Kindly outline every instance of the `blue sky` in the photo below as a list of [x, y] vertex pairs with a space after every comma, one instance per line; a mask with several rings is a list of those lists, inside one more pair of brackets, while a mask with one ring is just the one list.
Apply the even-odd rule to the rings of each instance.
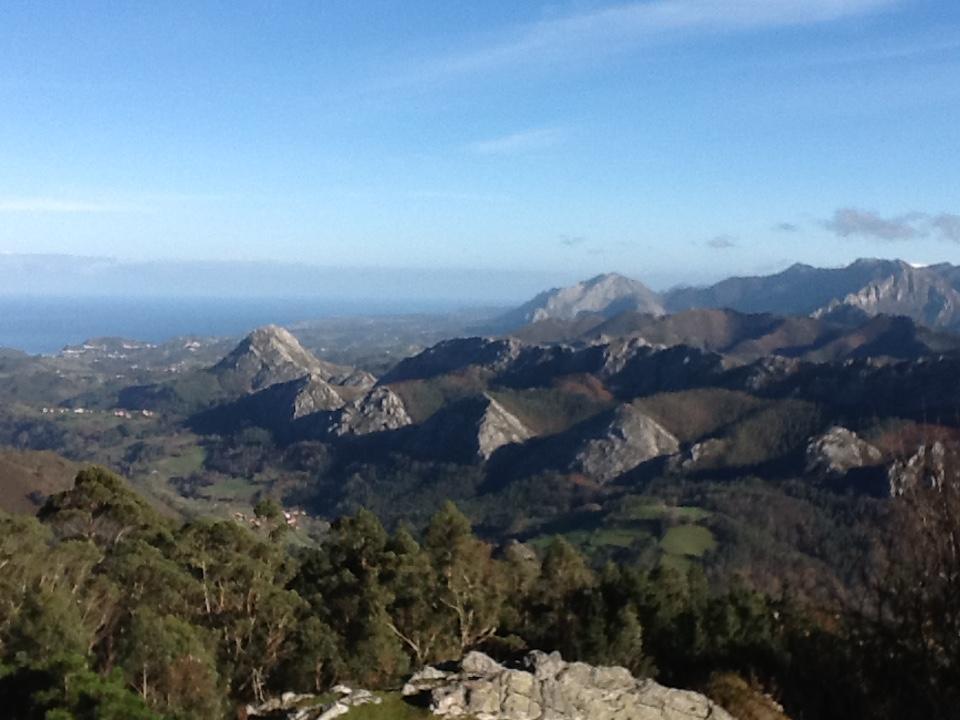
[[612, 269], [633, 275], [658, 287], [739, 273], [770, 272], [796, 261], [833, 266], [860, 256], [898, 256], [915, 262], [960, 261], [960, 4], [952, 0], [682, 0], [519, 2], [316, 1], [300, 2], [6, 2], [0, 4], [0, 252], [94, 255], [127, 259], [272, 260], [330, 266], [510, 269], [565, 280]]

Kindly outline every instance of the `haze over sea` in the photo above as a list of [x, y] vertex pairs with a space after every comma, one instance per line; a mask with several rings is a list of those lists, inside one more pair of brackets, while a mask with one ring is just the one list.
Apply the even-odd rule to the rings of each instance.
[[229, 336], [240, 335], [258, 326], [271, 323], [284, 324], [338, 316], [443, 312], [456, 309], [451, 302], [420, 300], [398, 302], [304, 298], [269, 298], [151, 297], [147, 298], [89, 297], [50, 297], [0, 296], [0, 347], [17, 349], [33, 354], [53, 354], [65, 347], [98, 337], [120, 337], [150, 342], [161, 342], [177, 336]]

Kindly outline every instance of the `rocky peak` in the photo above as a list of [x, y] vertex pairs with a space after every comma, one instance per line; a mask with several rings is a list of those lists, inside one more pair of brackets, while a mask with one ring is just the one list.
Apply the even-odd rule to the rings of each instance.
[[484, 460], [488, 459], [498, 448], [508, 444], [522, 442], [532, 437], [532, 433], [528, 430], [518, 418], [509, 412], [499, 403], [488, 395], [483, 395], [486, 406], [478, 421], [477, 436], [477, 447], [478, 455]]
[[436, 413], [419, 428], [415, 443], [417, 451], [434, 456], [439, 455], [465, 461], [487, 461], [498, 448], [514, 443], [521, 443], [532, 437], [531, 431], [517, 418], [492, 397], [484, 394], [463, 399], [449, 405]]
[[375, 379], [368, 373], [322, 361], [303, 347], [294, 335], [284, 328], [274, 325], [269, 325], [257, 329], [244, 338], [231, 352], [212, 368], [211, 372], [218, 376], [224, 386], [242, 392], [255, 392], [277, 383], [287, 382], [310, 375], [333, 385], [372, 386]]
[[[336, 409], [344, 405], [344, 400], [331, 385], [321, 378], [314, 375], [309, 375], [297, 380], [275, 387], [284, 389], [276, 394], [278, 399], [287, 401], [289, 419], [294, 420], [318, 412]], [[265, 393], [273, 392], [274, 388], [268, 388]]]
[[329, 424], [326, 429], [326, 434], [338, 437], [348, 435], [362, 435], [398, 429], [412, 424], [412, 420], [407, 412], [402, 399], [387, 386], [378, 386], [362, 397], [348, 404], [330, 416]]
[[955, 327], [960, 321], [960, 294], [948, 278], [942, 275], [938, 268], [914, 267], [904, 262], [896, 262], [888, 275], [873, 280], [860, 289], [834, 301], [817, 313], [821, 315], [831, 315], [843, 308], [853, 308], [871, 316], [882, 314], [902, 315], [931, 327]]
[[668, 688], [650, 680], [637, 680], [623, 667], [598, 667], [578, 662], [566, 663], [558, 653], [548, 654], [536, 651], [527, 655], [520, 664], [506, 666], [479, 652], [469, 652], [456, 670], [450, 671], [429, 667], [414, 675], [403, 688], [403, 695], [412, 698], [424, 697], [434, 716], [483, 720], [704, 720], [734, 720], [727, 712], [704, 696], [693, 692]]
[[538, 295], [531, 300], [496, 320], [494, 325], [504, 330], [512, 330], [531, 323], [552, 319], [572, 319], [584, 313], [596, 313], [609, 318], [628, 309], [658, 315], [665, 313], [659, 296], [640, 282], [616, 273], [609, 273], [600, 275], [568, 287], [551, 289]]
[[427, 378], [472, 367], [480, 367], [495, 373], [504, 369], [519, 356], [524, 346], [520, 341], [513, 339], [492, 339], [477, 337], [453, 339], [441, 342], [412, 357], [404, 359], [380, 379], [380, 385], [401, 381]]
[[674, 454], [680, 451], [679, 441], [660, 424], [631, 404], [624, 404], [596, 421], [588, 421], [570, 469], [584, 474], [600, 482], [607, 482], [651, 459]]
[[807, 472], [834, 478], [843, 476], [855, 469], [879, 464], [883, 456], [878, 449], [858, 437], [857, 434], [844, 427], [835, 426], [825, 433], [810, 440], [806, 449]]
[[277, 383], [295, 380], [312, 374], [325, 379], [330, 375], [318, 359], [305, 349], [289, 331], [278, 326], [270, 325], [255, 330], [237, 345], [231, 352], [212, 368], [213, 372], [228, 382], [247, 392], [254, 392]]
[[895, 462], [889, 469], [888, 474], [890, 495], [895, 497], [902, 495], [909, 490], [916, 487], [942, 487], [947, 478], [947, 448], [940, 440], [928, 445], [922, 445], [911, 457]]

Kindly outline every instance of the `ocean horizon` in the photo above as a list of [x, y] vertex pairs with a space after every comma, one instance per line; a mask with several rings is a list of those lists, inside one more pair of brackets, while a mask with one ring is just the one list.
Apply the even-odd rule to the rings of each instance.
[[65, 347], [100, 337], [116, 337], [157, 343], [181, 336], [226, 337], [242, 335], [259, 326], [272, 323], [286, 325], [333, 317], [443, 313], [455, 311], [458, 307], [448, 301], [422, 301], [344, 300], [317, 298], [111, 297], [0, 296], [0, 347], [36, 354], [55, 354]]

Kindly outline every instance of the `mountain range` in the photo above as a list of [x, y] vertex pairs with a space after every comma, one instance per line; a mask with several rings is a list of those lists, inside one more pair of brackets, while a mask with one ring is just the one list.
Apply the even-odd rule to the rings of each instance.
[[578, 321], [588, 326], [591, 317], [610, 318], [628, 310], [656, 316], [696, 309], [727, 309], [749, 314], [766, 313], [784, 316], [809, 316], [846, 321], [882, 315], [902, 315], [930, 328], [954, 330], [960, 327], [960, 268], [947, 263], [918, 267], [900, 260], [861, 259], [844, 268], [818, 268], [798, 263], [781, 272], [769, 276], [733, 277], [707, 287], [677, 287], [659, 294], [639, 282], [615, 273], [601, 275], [567, 288], [556, 288], [542, 293], [523, 305], [496, 318], [488, 328], [495, 332], [512, 332], [532, 323]]

